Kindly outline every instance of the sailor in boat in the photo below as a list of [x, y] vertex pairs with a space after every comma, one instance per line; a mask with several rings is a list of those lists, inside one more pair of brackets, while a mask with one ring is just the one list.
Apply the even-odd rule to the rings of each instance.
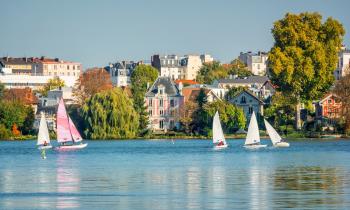
[[250, 146], [259, 145], [260, 143], [256, 141], [258, 140], [254, 140], [254, 143], [248, 144], [245, 145]]
[[221, 139], [217, 145], [218, 146], [223, 146], [224, 144], [224, 143]]
[[43, 146], [47, 146], [48, 145], [46, 141], [45, 140]]

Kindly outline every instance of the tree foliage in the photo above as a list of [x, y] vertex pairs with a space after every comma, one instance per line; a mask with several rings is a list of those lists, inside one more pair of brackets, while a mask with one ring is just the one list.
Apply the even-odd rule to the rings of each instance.
[[241, 61], [239, 59], [235, 59], [231, 61], [230, 65], [227, 65], [228, 73], [231, 75], [237, 75], [239, 77], [245, 77], [252, 76], [253, 74], [252, 72], [248, 70], [247, 66]]
[[98, 93], [86, 100], [82, 108], [82, 116], [85, 122], [85, 130], [84, 132], [87, 137], [93, 139], [108, 139], [131, 138], [135, 137], [137, 134], [139, 123], [139, 118], [137, 112], [134, 110], [132, 101], [127, 96], [120, 88], [116, 88], [109, 90]]
[[191, 101], [187, 101], [181, 108], [180, 111], [179, 116], [180, 114], [179, 120], [183, 129], [184, 130], [186, 134], [190, 134], [192, 132], [193, 128], [193, 124], [194, 114], [198, 108], [198, 104], [195, 103]]
[[221, 65], [220, 62], [214, 61], [215, 62], [208, 63], [204, 63], [200, 70], [199, 71], [197, 76], [196, 79], [199, 83], [208, 84], [212, 84], [213, 81], [217, 79], [226, 78], [228, 75], [228, 70]]
[[64, 81], [62, 80], [58, 77], [54, 77], [54, 78], [48, 80], [47, 84], [45, 84], [43, 88], [38, 91], [44, 96], [47, 96], [48, 91], [61, 87], [64, 87], [65, 85]]
[[336, 66], [338, 60], [337, 53], [341, 46], [345, 31], [342, 25], [336, 20], [329, 18], [322, 24], [322, 15], [316, 13], [309, 13], [293, 14], [287, 13], [284, 18], [275, 22], [272, 31], [275, 43], [269, 54], [269, 71], [272, 81], [278, 88], [281, 91], [295, 99], [296, 107], [295, 125], [298, 130], [301, 126], [300, 113], [300, 103], [306, 101], [317, 99], [327, 92], [333, 83], [333, 72]]
[[243, 91], [249, 89], [246, 87], [241, 86], [237, 87], [231, 87], [228, 91], [225, 96], [226, 100], [228, 100], [228, 101], [232, 99], [239, 93]]
[[337, 53], [341, 45], [345, 31], [342, 25], [336, 20], [329, 18], [322, 24], [322, 15], [315, 13], [309, 13], [293, 14], [287, 13], [284, 18], [275, 22], [272, 31], [275, 43], [269, 54], [269, 65], [273, 83], [278, 86], [278, 89], [297, 99], [305, 100], [316, 99], [326, 92], [332, 84], [334, 78], [333, 73], [337, 63]]
[[146, 112], [145, 101], [145, 94], [147, 91], [147, 86], [151, 86], [154, 83], [158, 76], [158, 70], [151, 66], [145, 65], [138, 65], [133, 72], [131, 76], [131, 88], [133, 99], [134, 104], [134, 108], [139, 115], [139, 121], [140, 119], [139, 128], [141, 135], [146, 131], [148, 124], [148, 113]]
[[217, 111], [219, 112], [220, 118], [221, 121], [224, 128], [227, 132], [234, 132], [241, 128], [242, 129], [244, 129], [246, 125], [246, 121], [244, 113], [242, 109], [237, 107], [234, 105], [226, 101], [225, 101], [218, 100], [211, 103], [206, 104], [204, 108], [206, 112], [211, 118], [212, 119]]
[[342, 108], [341, 113], [342, 119], [345, 123], [345, 130], [348, 135], [350, 132], [350, 74], [347, 75], [343, 77], [337, 82], [333, 91], [339, 98], [342, 104]]
[[101, 68], [91, 68], [93, 69], [89, 69], [82, 74], [80, 76], [76, 83], [74, 88], [73, 91], [73, 95], [77, 101], [77, 104], [82, 105], [86, 99], [90, 98], [90, 97], [99, 92], [112, 89], [112, 84], [111, 79], [109, 74], [105, 69]]

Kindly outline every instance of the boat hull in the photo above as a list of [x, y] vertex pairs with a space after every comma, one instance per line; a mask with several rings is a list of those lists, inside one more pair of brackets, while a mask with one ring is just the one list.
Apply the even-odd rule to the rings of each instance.
[[219, 150], [227, 148], [229, 146], [226, 144], [224, 145], [222, 145], [218, 146], [220, 145], [215, 145], [214, 148], [214, 150]]
[[259, 145], [244, 145], [245, 148], [250, 149], [257, 149], [267, 147], [267, 145], [257, 144]]
[[54, 148], [56, 149], [54, 150], [63, 151], [68, 151], [81, 149], [85, 148], [88, 144], [87, 143], [84, 143], [80, 144], [66, 145], [62, 145]]
[[37, 149], [41, 150], [52, 149], [52, 145], [48, 145], [44, 146], [42, 145], [37, 147], [39, 148]]
[[275, 144], [274, 143], [274, 147], [288, 147], [291, 145], [287, 142], [279, 142]]

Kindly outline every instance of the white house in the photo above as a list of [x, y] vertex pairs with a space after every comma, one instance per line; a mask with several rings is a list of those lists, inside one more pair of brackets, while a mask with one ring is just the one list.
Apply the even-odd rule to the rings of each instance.
[[231, 99], [229, 102], [243, 109], [244, 112], [247, 120], [249, 120], [253, 112], [254, 111], [258, 116], [260, 115], [258, 114], [263, 115], [263, 108], [264, 102], [260, 100], [260, 99], [250, 92], [245, 90], [244, 90]]

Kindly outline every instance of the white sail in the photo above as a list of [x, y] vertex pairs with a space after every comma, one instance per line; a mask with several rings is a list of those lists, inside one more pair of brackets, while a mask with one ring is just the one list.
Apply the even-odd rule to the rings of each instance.
[[38, 136], [37, 145], [42, 145], [46, 142], [48, 145], [50, 142], [50, 140], [49, 133], [46, 120], [45, 115], [44, 113], [41, 113], [41, 118], [40, 123]]
[[248, 132], [246, 138], [245, 145], [253, 144], [258, 143], [260, 143], [260, 138], [258, 125], [256, 117], [254, 111], [253, 112], [250, 121], [248, 129]]
[[219, 115], [217, 111], [213, 119], [213, 143], [215, 144], [221, 142], [219, 141], [223, 141], [224, 144], [226, 144], [226, 142], [223, 131], [221, 125]]
[[264, 119], [265, 126], [269, 136], [271, 140], [273, 145], [275, 145], [277, 143], [281, 142], [282, 139], [275, 129], [273, 128], [269, 122]]

